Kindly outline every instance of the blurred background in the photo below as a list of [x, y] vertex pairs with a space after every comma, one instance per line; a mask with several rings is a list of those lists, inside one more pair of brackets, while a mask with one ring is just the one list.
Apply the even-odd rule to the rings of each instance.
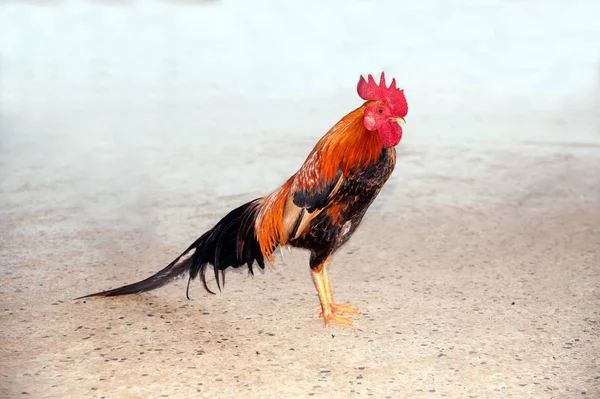
[[[450, 2], [444, 1], [305, 1], [301, 2], [245, 1], [108, 1], [90, 0], [6, 1], [0, 2], [0, 180], [4, 215], [20, 211], [40, 214], [33, 230], [99, 223], [128, 225], [142, 223], [141, 230], [155, 222], [140, 210], [147, 205], [160, 212], [160, 202], [170, 201], [195, 218], [198, 207], [235, 196], [261, 195], [277, 186], [297, 169], [318, 138], [342, 116], [361, 103], [354, 89], [360, 74], [386, 72], [404, 86], [410, 109], [400, 151], [436, 151], [449, 155], [448, 146], [482, 146], [481, 154], [503, 146], [525, 154], [544, 148], [596, 148], [600, 143], [600, 1], [551, 2], [503, 0]], [[457, 155], [443, 160], [433, 155], [413, 173], [448, 169], [465, 176], [475, 172]], [[50, 211], [64, 216], [47, 219]]]
[[[277, 158], [277, 148], [305, 143], [283, 175], [295, 169], [315, 140], [348, 111], [360, 103], [354, 89], [359, 75], [384, 70], [405, 88], [410, 108], [404, 143], [408, 146], [418, 143], [492, 141], [518, 145], [524, 141], [586, 143], [599, 143], [600, 42], [599, 1], [548, 2], [507, 0], [449, 2], [445, 1], [310, 1], [295, 2], [251, 1], [108, 1], [90, 0], [4, 1], [0, 2], [0, 169], [3, 190], [13, 190], [40, 166], [102, 184], [116, 176], [125, 184], [137, 184], [140, 179], [159, 179], [164, 185], [175, 179], [194, 179], [193, 184], [215, 184], [223, 195], [271, 187], [282, 180], [276, 168], [266, 168], [274, 172], [259, 179], [238, 179], [232, 187], [227, 182], [239, 172], [240, 158]], [[186, 158], [184, 165], [196, 169], [158, 170], [165, 154]], [[202, 173], [202, 160], [220, 164], [210, 177]], [[249, 176], [262, 173], [263, 165], [243, 171]], [[264, 142], [277, 145], [264, 154]], [[168, 180], [155, 175], [168, 173]], [[19, 172], [18, 182], [10, 175]]]
[[[0, 181], [2, 213], [37, 212], [39, 218], [34, 230], [103, 222], [123, 225], [155, 223], [139, 210], [146, 205], [160, 213], [160, 201], [173, 201], [190, 216], [198, 216], [197, 206], [234, 196], [262, 195], [274, 188], [296, 170], [319, 137], [342, 116], [361, 103], [354, 89], [360, 74], [386, 72], [404, 86], [410, 109], [400, 151], [433, 151], [437, 147], [483, 145], [482, 154], [503, 145], [523, 153], [534, 152], [540, 145], [557, 149], [597, 147], [600, 143], [600, 23], [600, 1], [545, 2], [508, 0], [470, 1], [304, 1], [300, 2], [248, 1], [124, 1], [74, 0], [0, 1]], [[460, 175], [474, 172], [459, 156], [442, 162], [433, 156], [417, 170], [452, 170]], [[65, 216], [48, 219], [51, 211]]]

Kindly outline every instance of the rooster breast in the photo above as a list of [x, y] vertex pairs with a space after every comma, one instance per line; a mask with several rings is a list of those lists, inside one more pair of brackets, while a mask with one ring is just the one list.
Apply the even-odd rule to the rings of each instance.
[[396, 150], [392, 147], [383, 149], [377, 161], [363, 167], [358, 167], [350, 170], [343, 180], [339, 189], [330, 199], [322, 211], [310, 223], [299, 236], [289, 241], [294, 246], [311, 250], [310, 267], [315, 268], [340, 247], [347, 242], [359, 225], [368, 208], [376, 198], [384, 184], [389, 178], [395, 166], [396, 160]]

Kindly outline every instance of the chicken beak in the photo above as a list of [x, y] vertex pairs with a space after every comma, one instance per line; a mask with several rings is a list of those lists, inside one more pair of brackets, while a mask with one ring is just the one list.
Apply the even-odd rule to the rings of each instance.
[[398, 118], [393, 118], [391, 119], [401, 125], [406, 123], [405, 119], [402, 117], [396, 117]]

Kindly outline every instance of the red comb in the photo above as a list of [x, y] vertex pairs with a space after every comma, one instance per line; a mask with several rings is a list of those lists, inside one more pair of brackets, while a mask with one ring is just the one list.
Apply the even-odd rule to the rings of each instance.
[[394, 77], [389, 87], [386, 86], [385, 75], [382, 71], [379, 84], [377, 84], [371, 74], [368, 75], [368, 81], [362, 76], [361, 76], [357, 86], [357, 91], [359, 96], [366, 101], [386, 101], [390, 106], [394, 112], [400, 116], [405, 116], [408, 111], [408, 107], [406, 99], [402, 90], [396, 88], [396, 82]]

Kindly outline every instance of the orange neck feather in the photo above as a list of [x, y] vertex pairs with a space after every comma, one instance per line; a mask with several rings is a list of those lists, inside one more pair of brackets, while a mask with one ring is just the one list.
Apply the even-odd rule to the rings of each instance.
[[368, 101], [358, 108], [352, 111], [345, 116], [328, 131], [319, 141], [309, 155], [307, 159], [311, 159], [315, 152], [321, 152], [318, 156], [320, 160], [320, 169], [322, 176], [325, 180], [332, 180], [335, 176], [340, 168], [345, 177], [351, 168], [356, 167], [363, 166], [376, 161], [380, 155], [383, 148], [382, 142], [377, 132], [368, 131], [363, 124], [364, 109], [368, 106]]

